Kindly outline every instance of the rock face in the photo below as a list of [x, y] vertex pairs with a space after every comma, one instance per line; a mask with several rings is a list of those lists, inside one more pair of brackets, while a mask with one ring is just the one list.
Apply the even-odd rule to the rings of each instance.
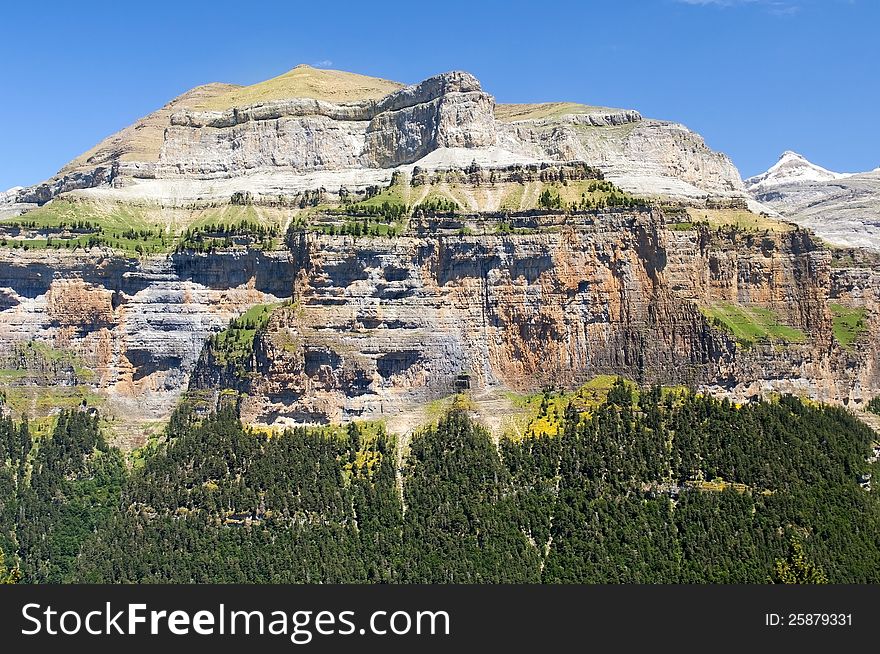
[[551, 120], [527, 120], [499, 124], [499, 143], [503, 146], [541, 159], [585, 161], [600, 168], [607, 177], [625, 189], [639, 194], [689, 198], [701, 198], [707, 195], [742, 195], [744, 191], [738, 171], [725, 154], [711, 151], [700, 136], [677, 124], [661, 121], [643, 119], [636, 112], [622, 112], [614, 114], [588, 114], [584, 116], [565, 116]]
[[[310, 84], [290, 87], [302, 96], [283, 97], [274, 79], [248, 88], [268, 87], [271, 92], [250, 92], [228, 85], [210, 84], [191, 91], [111, 137], [66, 166], [53, 179], [19, 193], [18, 202], [42, 204], [56, 195], [74, 190], [100, 190], [103, 197], [114, 197], [114, 189], [127, 199], [175, 199], [185, 203], [199, 199], [228, 200], [228, 184], [216, 184], [218, 180], [239, 180], [245, 186], [252, 175], [260, 175], [262, 187], [273, 187], [262, 178], [282, 176], [286, 185], [301, 186], [308, 175], [353, 172], [351, 185], [374, 185], [377, 171], [418, 163], [423, 169], [466, 165], [473, 159], [487, 166], [580, 160], [600, 168], [609, 178], [631, 192], [695, 199], [713, 195], [744, 195], [739, 173], [726, 156], [710, 150], [699, 136], [677, 124], [645, 119], [636, 111], [557, 103], [545, 105], [496, 105], [472, 75], [464, 72], [445, 73], [376, 98], [379, 89], [396, 89], [394, 82], [300, 67], [276, 80], [307, 75]], [[350, 77], [356, 77], [370, 92], [352, 93]], [[236, 100], [241, 103], [215, 110], [204, 109], [219, 103], [220, 107]], [[336, 180], [322, 177], [317, 184], [333, 184]]]
[[494, 145], [494, 100], [480, 88], [478, 81], [467, 73], [456, 72], [437, 76], [393, 93], [378, 101], [368, 101], [339, 105], [315, 99], [299, 98], [216, 112], [185, 110], [173, 114], [159, 160], [159, 173], [207, 175], [218, 173], [236, 173], [253, 168], [277, 166], [292, 168], [299, 172], [360, 167], [390, 167], [413, 162], [440, 147], [463, 147], [476, 148]]
[[112, 165], [100, 166], [82, 171], [73, 171], [58, 176], [41, 184], [20, 190], [14, 198], [14, 202], [32, 205], [41, 205], [64, 193], [81, 189], [88, 189], [104, 185], [109, 185], [117, 175], [119, 169], [117, 163], [113, 161]]
[[[295, 279], [292, 305], [278, 309], [254, 340], [254, 352], [245, 374], [230, 377], [207, 347], [195, 369], [191, 389], [231, 387], [242, 392], [242, 415], [254, 422], [282, 424], [390, 417], [414, 405], [454, 393], [456, 377], [467, 375], [474, 394], [500, 389], [532, 391], [548, 385], [573, 386], [598, 374], [620, 374], [642, 381], [699, 385], [743, 399], [769, 391], [806, 393], [820, 399], [859, 404], [880, 388], [880, 359], [874, 349], [848, 350], [833, 342], [829, 300], [869, 306], [870, 328], [861, 338], [876, 337], [878, 328], [878, 279], [873, 271], [832, 270], [829, 252], [816, 246], [805, 231], [740, 240], [704, 229], [687, 232], [668, 230], [660, 212], [618, 212], [571, 219], [544, 215], [527, 219], [554, 229], [542, 234], [459, 236], [451, 224], [429, 236], [386, 239], [300, 235], [291, 248]], [[764, 307], [807, 337], [804, 343], [742, 345], [710, 323], [699, 309], [722, 302]]]
[[13, 202], [17, 198], [20, 191], [24, 188], [19, 186], [11, 188], [6, 191], [0, 193], [0, 204], [7, 204]]
[[146, 420], [166, 417], [186, 383], [207, 336], [225, 326], [232, 317], [255, 303], [272, 302], [289, 295], [292, 276], [287, 254], [264, 255], [258, 252], [205, 255], [187, 254], [140, 260], [130, 259], [96, 248], [86, 252], [0, 250], [0, 352], [7, 352], [4, 368], [19, 369], [8, 357], [23, 343], [36, 342], [69, 355], [91, 373], [87, 380], [49, 379], [45, 385], [86, 383], [110, 398], [109, 413], [125, 419]]
[[769, 171], [746, 181], [747, 189], [754, 199], [779, 213], [787, 219], [811, 229], [828, 242], [838, 245], [852, 247], [865, 247], [880, 251], [880, 171], [857, 174], [836, 173], [814, 165], [796, 153], [786, 152]]
[[0, 192], [0, 219], [20, 215], [23, 211], [33, 206], [18, 202], [18, 198], [24, 187], [17, 186], [9, 189], [4, 192]]
[[[743, 399], [775, 390], [860, 406], [880, 389], [880, 277], [874, 259], [856, 257], [843, 264], [802, 230], [766, 234], [695, 225], [681, 230], [679, 218], [654, 209], [608, 209], [571, 214], [546, 211], [413, 217], [406, 234], [393, 238], [343, 236], [293, 230], [284, 249], [267, 252], [237, 248], [201, 254], [188, 252], [134, 259], [105, 250], [0, 250], [0, 362], [8, 389], [24, 383], [49, 388], [85, 387], [98, 396], [105, 416], [134, 423], [165, 418], [186, 389], [216, 397], [223, 388], [238, 390], [245, 419], [266, 424], [319, 423], [356, 418], [392, 418], [453, 392], [464, 375], [474, 395], [497, 395], [503, 390], [534, 391], [549, 385], [571, 387], [598, 374], [621, 374], [644, 382], [685, 383]], [[768, 313], [803, 339], [743, 344], [707, 317], [706, 310], [725, 303]], [[247, 358], [230, 367], [208, 338], [253, 305], [282, 303], [249, 338]], [[854, 345], [845, 348], [833, 335], [832, 305], [862, 311], [862, 324]], [[562, 169], [512, 170], [494, 172], [496, 183], [509, 178], [560, 175]], [[467, 175], [488, 186], [493, 171], [476, 169]], [[574, 180], [578, 170], [566, 168], [566, 178]], [[512, 232], [500, 234], [499, 220]]]

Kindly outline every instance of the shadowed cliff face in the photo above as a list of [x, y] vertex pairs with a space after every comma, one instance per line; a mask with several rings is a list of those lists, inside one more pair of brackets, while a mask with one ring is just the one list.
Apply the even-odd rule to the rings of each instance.
[[[868, 271], [846, 275], [830, 267], [830, 255], [799, 231], [762, 237], [708, 230], [671, 231], [659, 211], [621, 212], [569, 217], [561, 227], [530, 233], [460, 236], [455, 234], [389, 239], [300, 235], [292, 245], [295, 280], [291, 305], [274, 310], [265, 329], [257, 331], [245, 372], [232, 373], [207, 346], [193, 375], [191, 389], [230, 387], [243, 392], [242, 411], [248, 420], [268, 423], [337, 421], [357, 417], [383, 417], [454, 392], [456, 378], [465, 373], [475, 394], [498, 389], [535, 390], [548, 385], [572, 387], [598, 374], [620, 374], [640, 381], [707, 386], [739, 398], [774, 391], [793, 391], [832, 401], [857, 401], [880, 385], [876, 350], [843, 348], [833, 340], [828, 301], [842, 295], [843, 280], [864, 296], [849, 299], [869, 307], [871, 334], [877, 331], [877, 282]], [[791, 340], [743, 345], [704, 316], [705, 309], [725, 304], [759, 307], [798, 337]]]

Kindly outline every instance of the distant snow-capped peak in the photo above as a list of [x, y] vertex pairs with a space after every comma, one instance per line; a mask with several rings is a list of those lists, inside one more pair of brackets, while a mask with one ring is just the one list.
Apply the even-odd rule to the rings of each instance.
[[764, 188], [795, 183], [827, 182], [851, 176], [851, 174], [834, 172], [812, 163], [801, 155], [792, 151], [786, 151], [780, 158], [774, 166], [764, 173], [745, 180], [747, 188], [752, 189], [757, 187]]
[[19, 192], [23, 190], [23, 186], [16, 186], [11, 188], [4, 192], [0, 192], [0, 202], [11, 202], [15, 199]]

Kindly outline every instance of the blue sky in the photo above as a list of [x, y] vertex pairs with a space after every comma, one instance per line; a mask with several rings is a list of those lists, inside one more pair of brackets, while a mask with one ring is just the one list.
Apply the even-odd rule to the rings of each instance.
[[635, 0], [564, 2], [356, 2], [162, 2], [125, 3], [96, 1], [87, 3], [6, 3], [2, 10], [0, 82], [4, 91], [0, 112], [0, 189], [40, 181], [96, 142], [195, 85], [215, 80], [248, 84], [280, 74], [299, 63], [322, 65], [412, 83], [444, 70], [463, 69], [474, 73], [499, 102], [571, 101], [639, 109], [646, 116], [680, 121], [704, 135], [710, 146], [730, 154], [744, 177], [767, 169], [785, 149], [795, 149], [820, 165], [840, 171], [868, 170], [880, 166], [880, 65], [880, 2], [874, 0]]

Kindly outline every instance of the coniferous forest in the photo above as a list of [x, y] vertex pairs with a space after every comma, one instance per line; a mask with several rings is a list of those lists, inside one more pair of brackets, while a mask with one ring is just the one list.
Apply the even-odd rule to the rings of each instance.
[[3, 418], [0, 427], [0, 578], [26, 582], [82, 582], [629, 583], [744, 583], [797, 582], [870, 583], [880, 582], [880, 500], [864, 481], [878, 465], [870, 457], [875, 434], [844, 409], [806, 404], [792, 397], [741, 406], [688, 392], [670, 393], [617, 382], [604, 401], [587, 412], [567, 407], [558, 435], [494, 439], [464, 411], [454, 410], [402, 446], [384, 431], [297, 429], [272, 434], [243, 427], [231, 407], [201, 419], [180, 409], [167, 427], [166, 437], [132, 458], [107, 445], [101, 435], [98, 418], [83, 411], [61, 412], [53, 434], [34, 439], [27, 425]]

